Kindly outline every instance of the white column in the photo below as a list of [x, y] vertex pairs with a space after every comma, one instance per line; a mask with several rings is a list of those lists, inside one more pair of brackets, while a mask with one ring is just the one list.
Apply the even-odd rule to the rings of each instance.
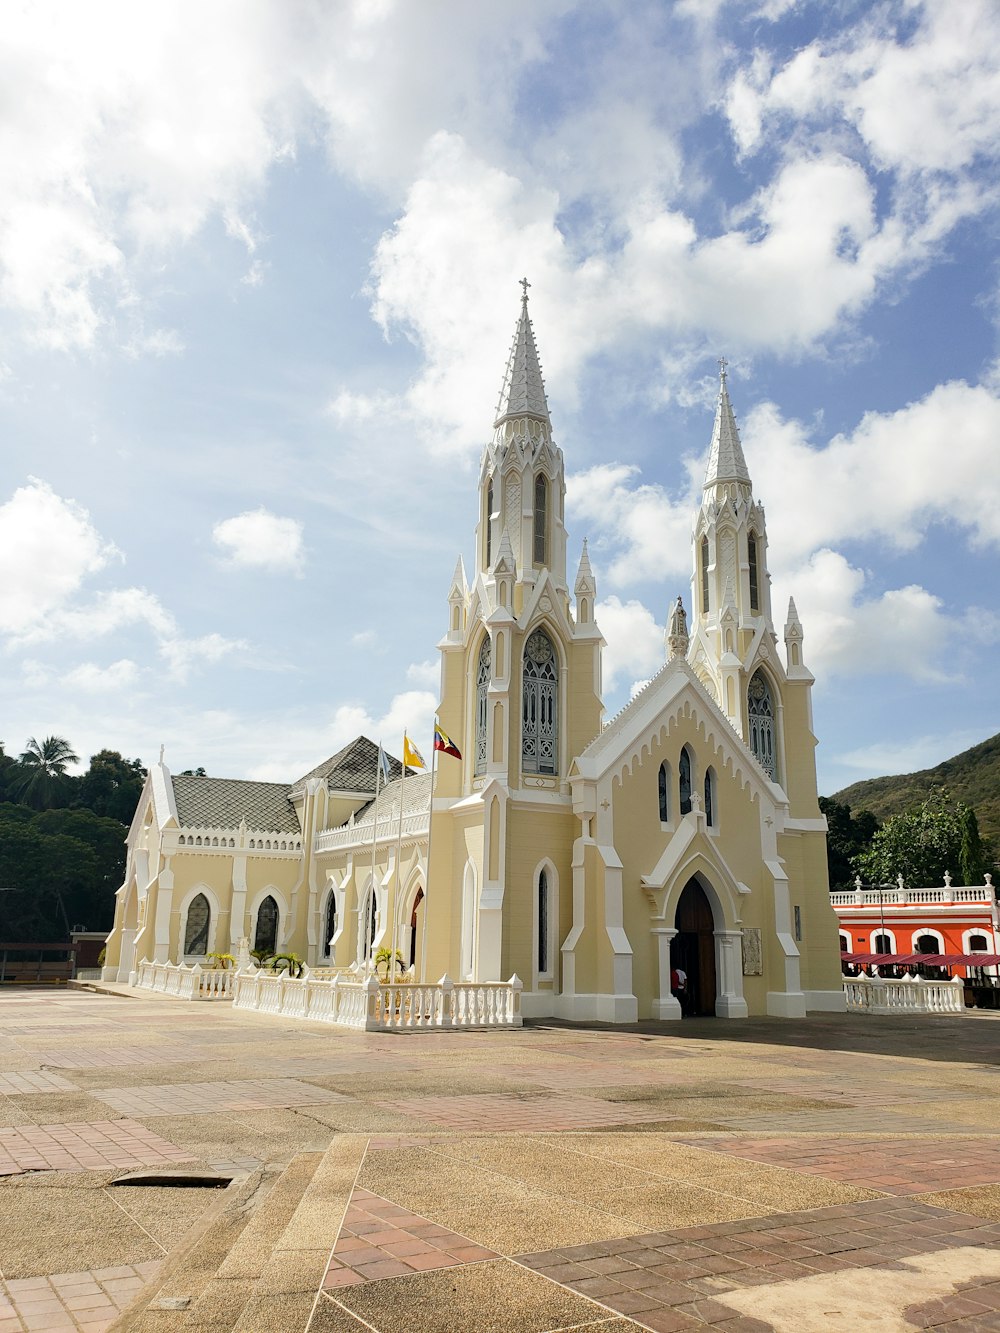
[[717, 994], [715, 1010], [717, 1016], [729, 1018], [744, 1018], [748, 1016], [748, 1007], [743, 994], [742, 947], [742, 932], [738, 930], [714, 930], [716, 956]]
[[659, 995], [652, 1003], [652, 1018], [659, 1020], [681, 1020], [682, 1014], [679, 1002], [672, 993], [670, 984], [671, 978], [670, 944], [678, 932], [673, 927], [653, 927], [651, 933], [656, 940], [657, 950]]

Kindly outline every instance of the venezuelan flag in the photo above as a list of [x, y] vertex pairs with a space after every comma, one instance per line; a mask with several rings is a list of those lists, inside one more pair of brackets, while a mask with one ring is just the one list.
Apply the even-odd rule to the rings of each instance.
[[442, 752], [458, 759], [462, 757], [459, 749], [439, 724], [436, 724], [434, 731], [434, 749]]

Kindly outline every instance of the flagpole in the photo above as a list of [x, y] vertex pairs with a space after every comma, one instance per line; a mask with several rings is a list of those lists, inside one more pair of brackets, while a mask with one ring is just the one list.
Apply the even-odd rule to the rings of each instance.
[[430, 791], [428, 813], [427, 869], [425, 877], [424, 904], [421, 950], [421, 983], [426, 982], [427, 974], [427, 951], [430, 867], [434, 790], [436, 769], [437, 741], [436, 731], [437, 725], [437, 716], [434, 720], [435, 730], [432, 747], [432, 757]]
[[[377, 835], [377, 804], [379, 793], [379, 781], [381, 774], [381, 762], [377, 762], [375, 801], [373, 807], [373, 825], [371, 851], [371, 892], [374, 900], [375, 890], [376, 845]], [[371, 950], [370, 927], [370, 916], [366, 912], [363, 924], [364, 936], [363, 934], [364, 944], [363, 955], [371, 962], [369, 955]], [[380, 743], [379, 750], [381, 755], [382, 748]]]
[[405, 778], [407, 774], [406, 755], [407, 748], [405, 731], [404, 731], [403, 754], [401, 773], [399, 801], [399, 816], [397, 836], [395, 875], [392, 920], [392, 931], [390, 965], [390, 974], [392, 982], [396, 981], [397, 962], [396, 958], [398, 943], [398, 913], [401, 894], [401, 878], [400, 869]]

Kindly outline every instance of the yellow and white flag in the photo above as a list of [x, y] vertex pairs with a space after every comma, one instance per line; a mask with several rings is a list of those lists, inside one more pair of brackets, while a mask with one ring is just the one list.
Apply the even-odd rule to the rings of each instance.
[[426, 769], [426, 764], [417, 748], [410, 740], [408, 736], [404, 733], [403, 750], [403, 762], [405, 767], [420, 769]]

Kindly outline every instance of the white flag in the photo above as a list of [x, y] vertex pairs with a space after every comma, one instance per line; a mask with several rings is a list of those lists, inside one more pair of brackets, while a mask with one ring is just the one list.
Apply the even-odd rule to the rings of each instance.
[[390, 767], [388, 758], [380, 743], [378, 754], [378, 763], [382, 778], [382, 786], [384, 787], [390, 782]]

